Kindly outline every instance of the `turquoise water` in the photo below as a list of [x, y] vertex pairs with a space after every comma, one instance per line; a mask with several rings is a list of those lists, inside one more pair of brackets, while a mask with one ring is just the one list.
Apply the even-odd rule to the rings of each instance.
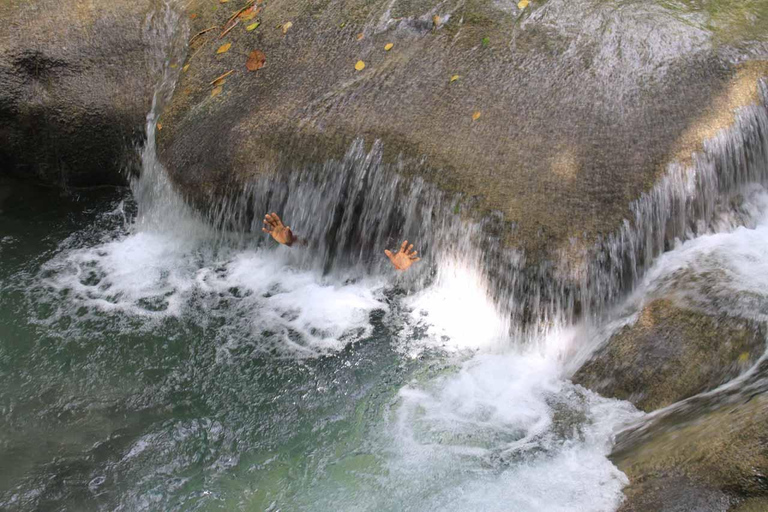
[[523, 350], [498, 332], [503, 326], [474, 274], [459, 264], [425, 291], [405, 289], [390, 275], [336, 278], [296, 266], [285, 248], [213, 241], [201, 225], [196, 238], [167, 227], [142, 228], [131, 192], [113, 192], [72, 200], [15, 186], [3, 205], [0, 280], [0, 404], [0, 507], [18, 510], [465, 510], [472, 507], [506, 510], [609, 510], [617, 505], [624, 478], [606, 458], [615, 426], [636, 416], [630, 406], [600, 398], [561, 379], [557, 353], [575, 335], [557, 331], [536, 350]]

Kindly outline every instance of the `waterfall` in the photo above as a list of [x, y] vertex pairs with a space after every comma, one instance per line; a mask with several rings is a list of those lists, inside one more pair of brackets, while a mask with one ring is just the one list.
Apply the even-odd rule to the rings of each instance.
[[242, 185], [218, 203], [209, 211], [209, 222], [221, 230], [238, 233], [241, 240], [260, 232], [262, 213], [277, 211], [299, 235], [309, 240], [309, 247], [300, 253], [301, 265], [320, 267], [325, 273], [362, 274], [383, 274], [389, 264], [382, 255], [383, 248], [396, 248], [404, 238], [414, 243], [425, 261], [403, 281], [419, 290], [434, 280], [446, 262], [458, 259], [482, 271], [488, 292], [501, 312], [508, 317], [515, 338], [536, 336], [556, 324], [570, 324], [581, 318], [597, 319], [624, 294], [633, 289], [656, 258], [675, 244], [711, 231], [717, 210], [729, 207], [727, 198], [746, 184], [768, 182], [768, 85], [760, 83], [760, 103], [740, 109], [732, 126], [704, 143], [704, 151], [694, 155], [690, 167], [672, 162], [659, 182], [630, 205], [629, 216], [615, 233], [600, 238], [575, 263], [565, 256], [542, 262], [528, 262], [523, 251], [503, 245], [505, 219], [498, 213], [478, 219], [471, 199], [441, 191], [428, 181], [433, 171], [425, 161], [409, 161], [403, 158], [395, 164], [382, 163], [382, 142], [376, 141], [367, 150], [363, 139], [356, 139], [342, 159], [276, 170]]

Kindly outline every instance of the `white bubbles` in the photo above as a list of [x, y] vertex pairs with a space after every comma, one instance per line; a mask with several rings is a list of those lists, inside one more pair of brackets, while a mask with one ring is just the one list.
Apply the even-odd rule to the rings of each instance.
[[118, 238], [93, 245], [66, 247], [44, 267], [42, 283], [49, 292], [68, 294], [67, 303], [60, 305], [59, 315], [73, 315], [84, 309], [90, 314], [113, 314], [143, 319], [145, 328], [154, 328], [156, 322], [175, 317], [192, 317], [205, 324], [218, 317], [224, 320], [217, 337], [225, 348], [245, 341], [298, 356], [314, 356], [338, 350], [350, 342], [360, 339], [370, 332], [369, 316], [371, 311], [388, 307], [380, 298], [381, 283], [371, 279], [346, 282], [323, 278], [318, 271], [296, 269], [289, 265], [289, 250], [214, 248], [207, 240], [176, 236], [172, 233], [149, 230], [136, 230]]
[[405, 485], [416, 487], [412, 492], [424, 499], [414, 510], [503, 510], [518, 511], [563, 510], [605, 511], [616, 509], [621, 499], [621, 490], [627, 479], [608, 459], [613, 431], [640, 415], [627, 403], [601, 398], [560, 378], [558, 364], [549, 357], [535, 353], [513, 355], [489, 354], [479, 355], [466, 362], [458, 372], [435, 380], [406, 387], [400, 393], [402, 404], [397, 412], [396, 451], [390, 470]]
[[719, 311], [738, 316], [754, 317], [759, 320], [766, 320], [765, 309], [768, 305], [768, 204], [768, 191], [757, 184], [744, 189], [739, 205], [721, 215], [715, 224], [715, 231], [680, 244], [673, 250], [663, 254], [649, 271], [634, 294], [635, 303], [641, 303], [659, 294], [669, 294], [705, 308], [716, 302]]

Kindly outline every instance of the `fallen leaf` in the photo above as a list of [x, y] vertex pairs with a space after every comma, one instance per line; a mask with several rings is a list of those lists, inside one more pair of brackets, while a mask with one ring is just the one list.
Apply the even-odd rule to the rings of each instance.
[[219, 0], [219, 2], [223, 4], [224, 3], [226, 3], [230, 0]]
[[224, 83], [224, 79], [233, 73], [234, 73], [234, 69], [223, 74], [211, 81], [209, 85], [214, 86], [218, 86]]
[[287, 32], [293, 25], [291, 21], [288, 21], [281, 26], [283, 34], [286, 34]]
[[433, 27], [436, 28], [440, 25], [441, 21], [440, 17], [437, 15], [433, 15], [432, 19], [433, 23]]
[[365, 64], [364, 61], [360, 60], [355, 64], [355, 68], [357, 71], [361, 71], [365, 68]]
[[231, 45], [231, 43], [227, 43], [219, 47], [216, 53], [219, 54], [225, 53], [226, 52], [230, 49]]
[[158, 122], [156, 126], [158, 131], [162, 130], [162, 123]]
[[189, 69], [190, 65], [188, 64], [184, 66], [183, 65], [182, 71], [185, 72]]
[[256, 17], [261, 11], [260, 7], [256, 8], [252, 6], [246, 9], [237, 15], [242, 21], [249, 21]]
[[388, 43], [384, 46], [384, 50], [387, 51], [391, 50], [393, 47], [394, 46], [393, 43]]
[[346, 22], [343, 22], [339, 24], [339, 28], [343, 29], [346, 25]]
[[258, 50], [253, 50], [249, 55], [246, 64], [246, 68], [250, 71], [255, 71], [264, 67], [266, 60], [266, 55], [262, 51]]
[[450, 79], [450, 83], [451, 82], [457, 81], [460, 77], [460, 75], [456, 74], [457, 75], [453, 75]]
[[252, 31], [257, 28], [260, 24], [258, 21], [247, 26], [246, 29], [248, 31]]
[[215, 88], [211, 91], [211, 97], [214, 97], [218, 95], [222, 92], [223, 88], [220, 86]]
[[174, 69], [178, 67], [178, 64], [174, 63], [170, 65], [170, 68]]
[[475, 111], [472, 116], [473, 121], [475, 121], [481, 117], [481, 112], [479, 111]]
[[364, 37], [364, 33], [359, 33], [357, 36], [357, 40], [362, 40]]
[[197, 18], [197, 14], [195, 13], [191, 13], [189, 16], [190, 19], [195, 19]]
[[525, 9], [529, 4], [529, 0], [520, 0], [518, 4], [518, 8], [521, 10]]

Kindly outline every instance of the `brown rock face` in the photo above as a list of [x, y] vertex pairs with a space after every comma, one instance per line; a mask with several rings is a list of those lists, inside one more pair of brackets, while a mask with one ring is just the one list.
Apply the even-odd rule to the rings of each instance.
[[764, 510], [768, 493], [768, 438], [765, 427], [768, 416], [768, 397], [762, 394], [756, 397], [723, 403], [682, 421], [673, 414], [658, 424], [654, 435], [643, 438], [638, 442], [620, 439], [618, 450], [611, 456], [615, 463], [630, 478], [631, 484], [625, 491], [627, 499], [620, 511], [629, 512], [651, 510], [663, 512], [709, 512], [731, 510], [741, 511]]
[[152, 0], [124, 1], [43, 0], [32, 2], [11, 0], [0, 3], [0, 111], [0, 172], [51, 184], [77, 187], [125, 182], [120, 170], [135, 153], [134, 145], [143, 140], [144, 120], [150, 106], [154, 81], [150, 70], [148, 42], [144, 36], [144, 28], [153, 5]]
[[636, 323], [625, 327], [613, 336], [573, 377], [573, 381], [606, 396], [628, 400], [641, 409], [649, 412], [669, 405], [727, 382], [749, 368], [764, 351], [765, 333], [760, 326], [745, 320], [728, 317], [716, 317], [679, 306], [670, 300], [657, 299], [646, 306], [640, 313]]
[[[318, 162], [341, 156], [355, 137], [383, 141], [385, 160], [395, 161], [399, 154], [427, 160], [425, 178], [443, 188], [476, 199], [479, 212], [501, 211], [510, 229], [506, 238], [511, 245], [522, 247], [531, 258], [571, 247], [571, 237], [588, 242], [600, 234], [613, 232], [627, 214], [628, 204], [651, 186], [669, 161], [690, 155], [703, 140], [731, 122], [735, 106], [756, 101], [757, 79], [766, 73], [764, 64], [735, 65], [724, 55], [737, 43], [701, 23], [706, 14], [675, 10], [650, 2], [548, 1], [520, 10], [512, 3], [486, 1], [472, 2], [331, 2], [323, 4], [277, 0], [263, 4], [256, 30], [245, 29], [255, 20], [241, 21], [222, 37], [228, 19], [241, 5], [190, 2], [191, 35], [218, 26], [193, 40], [172, 104], [165, 112], [159, 142], [160, 157], [184, 194], [205, 205], [256, 177], [305, 161]], [[247, 57], [254, 49], [264, 52], [267, 64], [257, 71], [246, 70]], [[218, 95], [212, 95], [212, 80], [232, 70]], [[223, 54], [215, 51], [226, 42], [233, 46]], [[359, 72], [355, 66], [359, 60], [366, 64]]]

